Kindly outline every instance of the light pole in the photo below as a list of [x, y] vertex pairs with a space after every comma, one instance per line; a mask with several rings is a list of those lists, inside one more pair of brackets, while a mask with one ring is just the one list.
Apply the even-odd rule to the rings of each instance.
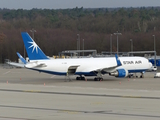
[[[78, 33], [77, 36], [78, 37], [77, 40], [77, 51], [80, 50], [80, 35]], [[78, 54], [79, 56], [79, 53]]]
[[33, 41], [34, 39], [34, 32], [36, 32], [36, 29], [35, 31], [33, 27], [32, 30], [29, 31], [33, 34], [32, 35]]
[[24, 47], [24, 60], [26, 58], [25, 51], [25, 44]]
[[[35, 31], [33, 27], [32, 30], [29, 31], [32, 33], [32, 38], [34, 42], [34, 32], [36, 32], [36, 29]], [[24, 48], [24, 59], [25, 57], [25, 46]]]
[[77, 50], [78, 52], [78, 47], [79, 45], [78, 44], [79, 34], [77, 34]]
[[84, 38], [83, 40], [83, 58], [84, 56]]
[[79, 51], [80, 49], [80, 34], [79, 36]]
[[117, 56], [118, 54], [118, 35], [122, 35], [120, 32], [119, 34], [117, 30], [117, 33], [114, 33], [114, 35], [117, 35]]
[[[134, 40], [130, 39], [131, 45], [131, 53], [132, 51], [133, 52], [133, 45], [133, 41]], [[132, 55], [133, 57], [133, 53], [132, 53]]]
[[112, 55], [112, 33], [110, 36], [110, 55]]
[[154, 53], [155, 51], [154, 58], [154, 66], [156, 66], [156, 46], [155, 35], [153, 35], [154, 39]]
[[1, 64], [3, 60], [3, 59], [2, 56], [3, 58], [2, 53], [2, 48], [3, 44], [2, 46], [3, 38], [0, 38], [0, 43], [1, 47], [0, 45], [1, 49]]

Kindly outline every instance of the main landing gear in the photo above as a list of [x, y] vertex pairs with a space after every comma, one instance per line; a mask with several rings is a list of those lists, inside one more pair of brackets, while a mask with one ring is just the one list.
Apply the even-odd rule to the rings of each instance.
[[[94, 81], [103, 81], [103, 78], [101, 77], [96, 77], [95, 76]], [[76, 80], [86, 80], [86, 78], [82, 76], [78, 76], [80, 77], [76, 77]]]
[[99, 77], [95, 77], [94, 80], [95, 81], [103, 81], [103, 78]]
[[94, 81], [103, 81], [102, 74], [100, 70], [99, 70], [97, 74], [97, 77], [94, 78]]
[[76, 77], [76, 80], [85, 80], [85, 77], [79, 76], [81, 77]]
[[[135, 72], [135, 74], [132, 73], [128, 75], [129, 78], [133, 77], [138, 78], [138, 76]], [[141, 74], [139, 77], [140, 78], [144, 78], [144, 73], [142, 71]]]

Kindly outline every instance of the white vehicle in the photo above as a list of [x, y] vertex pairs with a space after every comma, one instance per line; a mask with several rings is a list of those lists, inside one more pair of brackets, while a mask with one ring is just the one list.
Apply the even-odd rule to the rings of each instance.
[[160, 73], [156, 73], [154, 76], [154, 78], [160, 78]]
[[85, 76], [96, 76], [94, 80], [99, 80], [103, 79], [101, 75], [108, 74], [117, 77], [127, 77], [129, 73], [133, 73], [140, 72], [142, 77], [145, 71], [152, 67], [152, 64], [146, 58], [142, 57], [118, 57], [116, 54], [115, 57], [101, 58], [84, 58], [56, 59], [49, 59], [29, 35], [28, 33], [24, 32], [21, 33], [29, 59], [29, 62], [26, 62], [24, 58], [18, 53], [17, 54], [24, 64], [24, 67], [28, 69], [34, 70], [51, 74], [68, 76], [73, 75], [78, 75], [77, 79], [85, 80]]

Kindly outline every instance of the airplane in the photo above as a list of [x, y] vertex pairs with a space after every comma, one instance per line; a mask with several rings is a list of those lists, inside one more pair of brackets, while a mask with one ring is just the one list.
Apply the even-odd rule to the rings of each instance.
[[103, 75], [105, 74], [109, 74], [109, 75], [121, 78], [124, 77], [128, 77], [130, 74], [139, 72], [140, 73], [142, 78], [146, 70], [147, 70], [152, 67], [152, 64], [146, 58], [142, 57], [118, 57], [116, 54], [115, 57], [93, 58], [77, 58], [57, 59], [51, 59], [44, 54], [44, 53], [27, 32], [23, 32], [21, 33], [23, 40], [29, 59], [29, 62], [25, 62], [27, 61], [18, 53], [17, 54], [23, 63], [25, 68], [41, 72], [57, 75], [71, 76], [72, 75], [77, 75], [79, 76], [75, 78], [78, 80], [85, 80], [86, 75], [87, 76], [96, 76], [94, 80], [103, 80]]

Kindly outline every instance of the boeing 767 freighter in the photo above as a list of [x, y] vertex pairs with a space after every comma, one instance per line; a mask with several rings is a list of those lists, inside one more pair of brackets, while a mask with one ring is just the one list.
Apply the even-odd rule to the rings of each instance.
[[75, 79], [85, 79], [85, 76], [96, 76], [94, 80], [99, 80], [103, 79], [101, 75], [108, 74], [117, 77], [126, 77], [131, 73], [137, 73], [137, 72], [141, 73], [141, 77], [142, 77], [144, 72], [153, 66], [152, 65], [146, 58], [142, 57], [118, 57], [116, 54], [115, 57], [95, 58], [77, 58], [57, 59], [51, 59], [47, 57], [35, 42], [26, 31], [21, 33], [23, 40], [29, 59], [29, 62], [25, 62], [27, 61], [18, 53], [17, 54], [24, 64], [24, 67], [31, 70], [34, 70], [51, 74], [68, 76], [72, 75], [76, 75], [79, 76]]

